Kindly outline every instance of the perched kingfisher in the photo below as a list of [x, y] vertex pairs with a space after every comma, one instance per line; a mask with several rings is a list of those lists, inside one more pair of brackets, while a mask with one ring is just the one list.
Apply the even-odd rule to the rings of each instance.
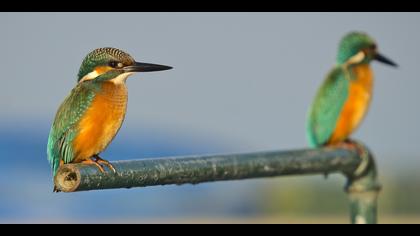
[[[83, 61], [78, 74], [78, 83], [61, 105], [57, 112], [49, 134], [47, 149], [48, 160], [52, 168], [54, 178], [60, 166], [69, 163], [82, 163], [95, 165], [102, 172], [104, 172], [102, 165], [108, 166], [111, 170], [115, 172], [115, 168], [107, 161], [98, 156], [111, 142], [119, 130], [123, 122], [125, 116], [127, 104], [127, 88], [125, 83], [127, 78], [135, 72], [145, 72], [167, 70], [173, 68], [168, 66], [146, 63], [137, 62], [128, 54], [118, 49], [109, 47], [96, 49], [88, 54]], [[55, 185], [54, 192], [57, 192]]]
[[349, 141], [349, 137], [353, 131], [357, 128], [363, 119], [369, 107], [372, 95], [373, 79], [373, 73], [370, 67], [370, 61], [375, 60], [396, 67], [396, 64], [379, 53], [377, 47], [376, 43], [371, 37], [364, 33], [360, 32], [351, 32], [343, 37], [339, 45], [337, 59], [337, 64], [330, 72], [318, 92], [308, 114], [306, 128], [307, 137], [310, 147], [316, 147], [330, 145], [334, 145], [342, 142]]

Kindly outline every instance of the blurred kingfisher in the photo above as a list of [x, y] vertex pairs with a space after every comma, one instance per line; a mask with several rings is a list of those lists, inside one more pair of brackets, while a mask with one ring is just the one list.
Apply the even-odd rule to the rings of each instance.
[[[168, 66], [146, 63], [137, 62], [128, 54], [118, 49], [112, 48], [99, 48], [89, 53], [83, 61], [78, 74], [78, 83], [61, 105], [58, 110], [51, 128], [48, 140], [47, 153], [49, 162], [52, 168], [54, 178], [60, 166], [69, 163], [82, 163], [95, 165], [101, 172], [105, 172], [101, 165], [106, 165], [115, 173], [115, 168], [107, 161], [98, 156], [111, 142], [119, 130], [125, 117], [127, 104], [127, 88], [125, 83], [127, 78], [135, 72], [145, 72], [167, 70], [173, 68]], [[53, 190], [57, 192], [55, 185]]]
[[363, 119], [368, 109], [372, 97], [373, 75], [370, 65], [370, 61], [375, 60], [396, 67], [396, 64], [379, 53], [375, 42], [371, 37], [364, 33], [360, 32], [351, 32], [343, 37], [339, 45], [337, 59], [337, 64], [330, 72], [320, 88], [310, 109], [307, 119], [306, 130], [308, 142], [311, 147], [317, 147], [327, 145], [332, 145], [347, 141], [350, 135], [359, 125]]

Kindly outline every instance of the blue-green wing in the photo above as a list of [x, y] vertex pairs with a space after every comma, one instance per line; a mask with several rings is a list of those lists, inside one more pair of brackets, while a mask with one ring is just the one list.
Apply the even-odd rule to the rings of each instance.
[[308, 142], [311, 147], [316, 147], [324, 145], [331, 138], [342, 109], [343, 108], [348, 96], [349, 84], [349, 80], [346, 75], [346, 71], [342, 67], [337, 67], [331, 71], [319, 90], [311, 107], [307, 119], [306, 130]]
[[63, 160], [65, 164], [71, 162], [74, 158], [74, 153], [72, 149], [72, 142], [77, 133], [77, 123], [89, 107], [95, 95], [95, 90], [91, 83], [87, 82], [77, 85], [66, 98], [59, 108], [56, 115], [49, 134], [47, 150], [48, 160], [51, 166], [54, 177], [60, 165], [60, 160]]

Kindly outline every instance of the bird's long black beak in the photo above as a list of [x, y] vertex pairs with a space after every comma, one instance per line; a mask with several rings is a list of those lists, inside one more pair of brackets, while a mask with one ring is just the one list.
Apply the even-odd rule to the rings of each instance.
[[398, 66], [397, 64], [384, 56], [379, 53], [376, 53], [375, 57], [373, 58], [376, 60], [385, 64], [396, 67]]
[[133, 65], [127, 66], [123, 68], [125, 72], [146, 72], [159, 71], [172, 69], [172, 67], [168, 66], [155, 64], [139, 62], [135, 62]]

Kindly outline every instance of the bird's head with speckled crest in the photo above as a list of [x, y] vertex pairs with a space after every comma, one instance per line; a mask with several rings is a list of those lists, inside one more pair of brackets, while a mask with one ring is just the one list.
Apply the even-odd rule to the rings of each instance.
[[87, 81], [101, 81], [114, 80], [124, 82], [128, 76], [136, 72], [146, 72], [166, 70], [173, 68], [171, 67], [162, 65], [139, 62], [137, 62], [127, 53], [119, 49], [108, 47], [100, 48], [94, 50], [87, 55], [83, 61], [78, 74], [78, 82], [81, 83]]
[[379, 53], [377, 47], [375, 40], [365, 33], [356, 31], [349, 33], [342, 38], [339, 46], [337, 58], [337, 63], [341, 65], [348, 65], [357, 64], [370, 63], [373, 59], [389, 65], [394, 66], [398, 66], [394, 62]]

